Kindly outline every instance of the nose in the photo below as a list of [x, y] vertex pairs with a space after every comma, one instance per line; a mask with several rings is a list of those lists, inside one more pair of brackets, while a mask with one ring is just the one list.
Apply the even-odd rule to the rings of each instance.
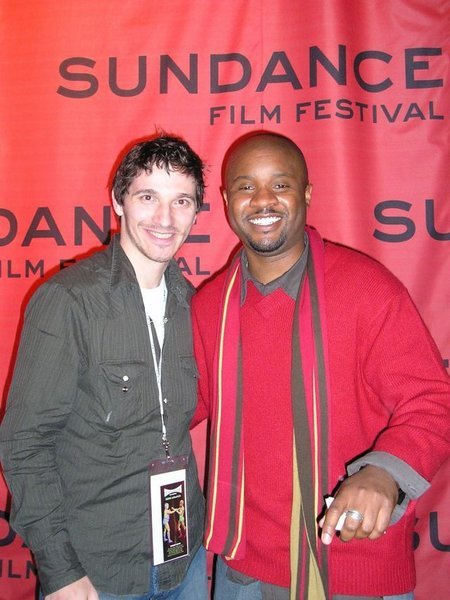
[[172, 218], [171, 207], [170, 203], [162, 202], [161, 200], [158, 204], [154, 214], [154, 218], [157, 224], [161, 225], [163, 227], [170, 227], [172, 224]]
[[269, 208], [273, 206], [278, 203], [278, 199], [276, 195], [272, 189], [264, 186], [257, 188], [251, 198], [250, 204], [261, 209], [265, 208]]

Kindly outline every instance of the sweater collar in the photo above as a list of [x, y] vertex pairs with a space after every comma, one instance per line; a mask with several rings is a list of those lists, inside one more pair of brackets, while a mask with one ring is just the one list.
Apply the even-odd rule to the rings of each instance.
[[241, 291], [241, 305], [245, 302], [247, 291], [247, 284], [251, 281], [263, 296], [267, 296], [280, 287], [295, 301], [298, 293], [299, 285], [307, 264], [309, 249], [309, 239], [306, 230], [304, 235], [305, 245], [303, 253], [294, 265], [286, 272], [274, 280], [266, 284], [263, 284], [254, 278], [251, 274], [248, 267], [248, 260], [244, 249], [242, 250], [241, 257], [242, 280]]

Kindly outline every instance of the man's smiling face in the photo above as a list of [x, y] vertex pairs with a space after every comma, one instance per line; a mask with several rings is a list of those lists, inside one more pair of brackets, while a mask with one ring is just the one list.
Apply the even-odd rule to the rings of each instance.
[[260, 256], [295, 255], [296, 259], [300, 256], [304, 245], [303, 237], [306, 218], [306, 208], [310, 200], [311, 191], [303, 161], [296, 151], [283, 140], [269, 135], [259, 135], [242, 142], [231, 154], [226, 165], [224, 197], [228, 207], [228, 215], [231, 226], [249, 252]]
[[121, 244], [137, 273], [152, 268], [152, 263], [168, 263], [188, 236], [196, 215], [196, 186], [194, 177], [175, 171], [153, 167], [152, 172], [141, 172], [131, 183], [121, 205], [113, 198], [114, 211], [121, 217]]

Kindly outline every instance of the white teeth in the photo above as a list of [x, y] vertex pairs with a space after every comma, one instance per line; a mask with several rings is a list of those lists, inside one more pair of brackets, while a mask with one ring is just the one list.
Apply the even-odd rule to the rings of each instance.
[[166, 239], [170, 238], [173, 234], [172, 233], [168, 233], [152, 231], [151, 234], [155, 237], [162, 239]]
[[281, 220], [281, 217], [277, 216], [270, 216], [266, 217], [256, 217], [248, 220], [253, 224], [258, 225], [268, 226], [271, 225], [280, 220]]

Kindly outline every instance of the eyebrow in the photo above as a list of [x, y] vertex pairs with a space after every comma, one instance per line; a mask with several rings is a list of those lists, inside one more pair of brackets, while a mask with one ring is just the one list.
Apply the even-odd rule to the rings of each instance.
[[[137, 190], [131, 194], [129, 195], [133, 196], [137, 196], [142, 194], [159, 195], [159, 193], [157, 190], [149, 188], [143, 188]], [[187, 197], [192, 199], [195, 200], [195, 195], [188, 192], [181, 192], [176, 195], [176, 197], [180, 198], [181, 197]]]
[[139, 189], [132, 193], [131, 195], [134, 196], [141, 194], [156, 194], [157, 192], [157, 191], [152, 189], [146, 188], [141, 188], [143, 189]]
[[[295, 173], [283, 172], [277, 172], [272, 174], [271, 178], [282, 177], [287, 177], [291, 178], [296, 176], [296, 174]], [[232, 183], [236, 182], [240, 180], [249, 180], [254, 179], [254, 175], [237, 175], [232, 181]]]

